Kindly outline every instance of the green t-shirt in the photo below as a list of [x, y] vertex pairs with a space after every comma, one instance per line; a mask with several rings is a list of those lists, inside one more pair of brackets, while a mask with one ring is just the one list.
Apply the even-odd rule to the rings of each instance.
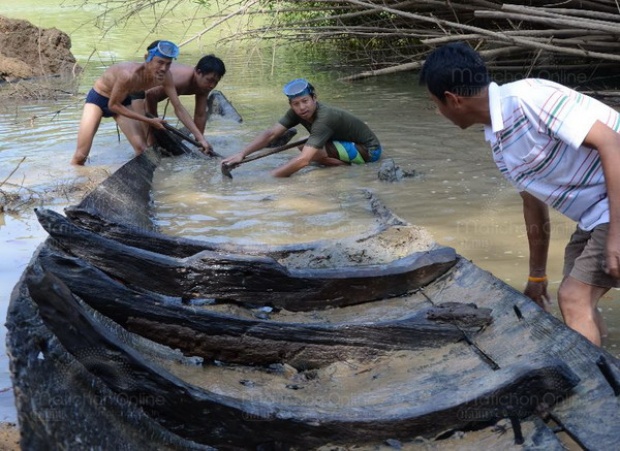
[[305, 127], [310, 134], [307, 145], [317, 148], [323, 148], [328, 141], [347, 141], [362, 145], [369, 149], [380, 147], [380, 143], [377, 137], [365, 123], [350, 113], [346, 111], [317, 102], [317, 108], [314, 122], [310, 123], [297, 116], [292, 109], [289, 109], [285, 115], [279, 120], [280, 124], [287, 128], [290, 128], [300, 124]]

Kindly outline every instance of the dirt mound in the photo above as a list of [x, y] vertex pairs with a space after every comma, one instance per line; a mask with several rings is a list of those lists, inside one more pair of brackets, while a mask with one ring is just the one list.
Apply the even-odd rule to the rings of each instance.
[[62, 74], [66, 73], [76, 75], [80, 70], [75, 58], [71, 52], [71, 40], [67, 34], [55, 28], [45, 29], [36, 27], [29, 22], [0, 16], [0, 81], [12, 81], [25, 78]]

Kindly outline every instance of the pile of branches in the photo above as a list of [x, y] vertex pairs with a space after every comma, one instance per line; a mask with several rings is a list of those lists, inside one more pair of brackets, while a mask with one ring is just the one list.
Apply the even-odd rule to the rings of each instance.
[[539, 71], [579, 73], [583, 80], [576, 79], [574, 84], [591, 82], [594, 74], [616, 74], [620, 65], [620, 7], [616, 0], [593, 0], [552, 2], [548, 0], [533, 0], [518, 5], [489, 0], [347, 0], [285, 1], [241, 0], [236, 2], [223, 2], [226, 7], [221, 10], [218, 25], [237, 15], [269, 17], [268, 22], [255, 27], [249, 26], [228, 36], [228, 40], [259, 38], [263, 39], [276, 39], [280, 42], [331, 42], [346, 50], [357, 66], [363, 62], [370, 70], [348, 76], [352, 79], [416, 69], [420, 67], [428, 53], [437, 46], [454, 41], [467, 41], [484, 56], [492, 71], [515, 71], [524, 76], [536, 75]]
[[186, 2], [218, 11], [201, 18], [209, 26], [181, 44], [186, 44], [215, 29], [226, 31], [221, 42], [258, 39], [272, 41], [274, 46], [290, 43], [328, 43], [337, 48], [344, 58], [342, 66], [369, 68], [361, 73], [349, 73], [346, 80], [419, 69], [430, 51], [440, 45], [455, 41], [466, 41], [481, 53], [494, 73], [513, 78], [531, 76], [560, 76], [563, 83], [574, 86], [604, 86], [617, 88], [620, 84], [620, 32], [620, 0], [529, 0], [520, 4], [507, 4], [493, 0], [263, 0], [82, 0], [86, 3], [100, 3], [108, 10], [125, 9], [127, 18], [143, 10], [149, 10], [157, 6], [163, 8], [162, 16]]

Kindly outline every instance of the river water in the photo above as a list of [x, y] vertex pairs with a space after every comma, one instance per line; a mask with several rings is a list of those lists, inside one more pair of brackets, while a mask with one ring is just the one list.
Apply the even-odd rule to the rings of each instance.
[[[224, 60], [228, 71], [218, 87], [244, 118], [243, 124], [217, 117], [208, 124], [207, 140], [225, 157], [237, 151], [262, 129], [275, 123], [288, 106], [280, 88], [288, 79], [307, 76], [316, 87], [321, 101], [350, 110], [368, 123], [378, 135], [385, 149], [384, 158], [393, 158], [404, 170], [416, 170], [420, 176], [397, 183], [380, 182], [377, 177], [378, 164], [356, 167], [305, 170], [288, 179], [272, 179], [268, 170], [290, 158], [292, 150], [245, 165], [233, 171], [234, 180], [223, 179], [215, 162], [180, 160], [166, 162], [157, 174], [156, 208], [159, 225], [168, 233], [223, 241], [283, 243], [359, 233], [360, 225], [355, 212], [363, 207], [355, 193], [361, 188], [371, 189], [399, 216], [430, 231], [438, 243], [454, 247], [462, 255], [520, 290], [528, 276], [527, 246], [519, 195], [502, 179], [493, 162], [480, 126], [462, 131], [438, 115], [414, 75], [408, 74], [344, 83], [326, 55], [276, 46], [264, 47], [242, 42], [221, 47], [215, 44], [218, 35], [212, 32], [182, 47], [180, 62], [193, 65], [204, 53], [214, 53]], [[59, 28], [71, 36], [74, 54], [86, 71], [79, 81], [79, 94], [48, 101], [21, 103], [3, 101], [0, 105], [0, 180], [8, 179], [13, 189], [21, 185], [21, 192], [45, 193], [37, 203], [60, 211], [82, 195], [67, 188], [100, 180], [132, 157], [134, 151], [122, 136], [119, 141], [113, 120], [104, 121], [96, 137], [88, 166], [77, 168], [70, 166], [84, 95], [104, 68], [117, 61], [140, 61], [149, 42], [159, 38], [182, 42], [204, 26], [200, 20], [187, 21], [205, 14], [192, 7], [179, 10], [156, 25], [153, 15], [145, 14], [128, 26], [107, 29], [113, 17], [99, 18], [100, 28], [94, 26], [102, 11], [98, 7], [69, 1], [25, 0], [3, 4], [2, 13], [8, 17], [26, 19], [38, 26]], [[0, 214], [0, 309], [3, 321], [11, 291], [38, 245], [47, 237], [34, 218], [31, 205], [15, 213]], [[554, 212], [549, 267], [550, 291], [554, 301], [560, 279], [563, 248], [575, 225]], [[620, 315], [614, 305], [620, 298], [620, 292], [614, 289], [601, 304], [611, 334], [605, 346], [616, 355], [620, 341]], [[0, 353], [0, 390], [0, 420], [15, 421], [6, 352]], [[182, 99], [190, 112], [194, 109], [190, 99]]]

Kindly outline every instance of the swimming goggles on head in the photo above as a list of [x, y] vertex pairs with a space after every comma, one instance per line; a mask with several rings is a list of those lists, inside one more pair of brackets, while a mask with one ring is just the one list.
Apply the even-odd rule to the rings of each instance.
[[176, 59], [179, 55], [180, 51], [178, 46], [171, 41], [161, 40], [156, 46], [148, 50], [148, 55], [145, 62], [151, 61], [155, 56], [159, 57], [164, 58]]
[[283, 89], [283, 93], [290, 99], [301, 96], [306, 95], [314, 95], [314, 87], [305, 79], [300, 78], [291, 81], [285, 85]]

